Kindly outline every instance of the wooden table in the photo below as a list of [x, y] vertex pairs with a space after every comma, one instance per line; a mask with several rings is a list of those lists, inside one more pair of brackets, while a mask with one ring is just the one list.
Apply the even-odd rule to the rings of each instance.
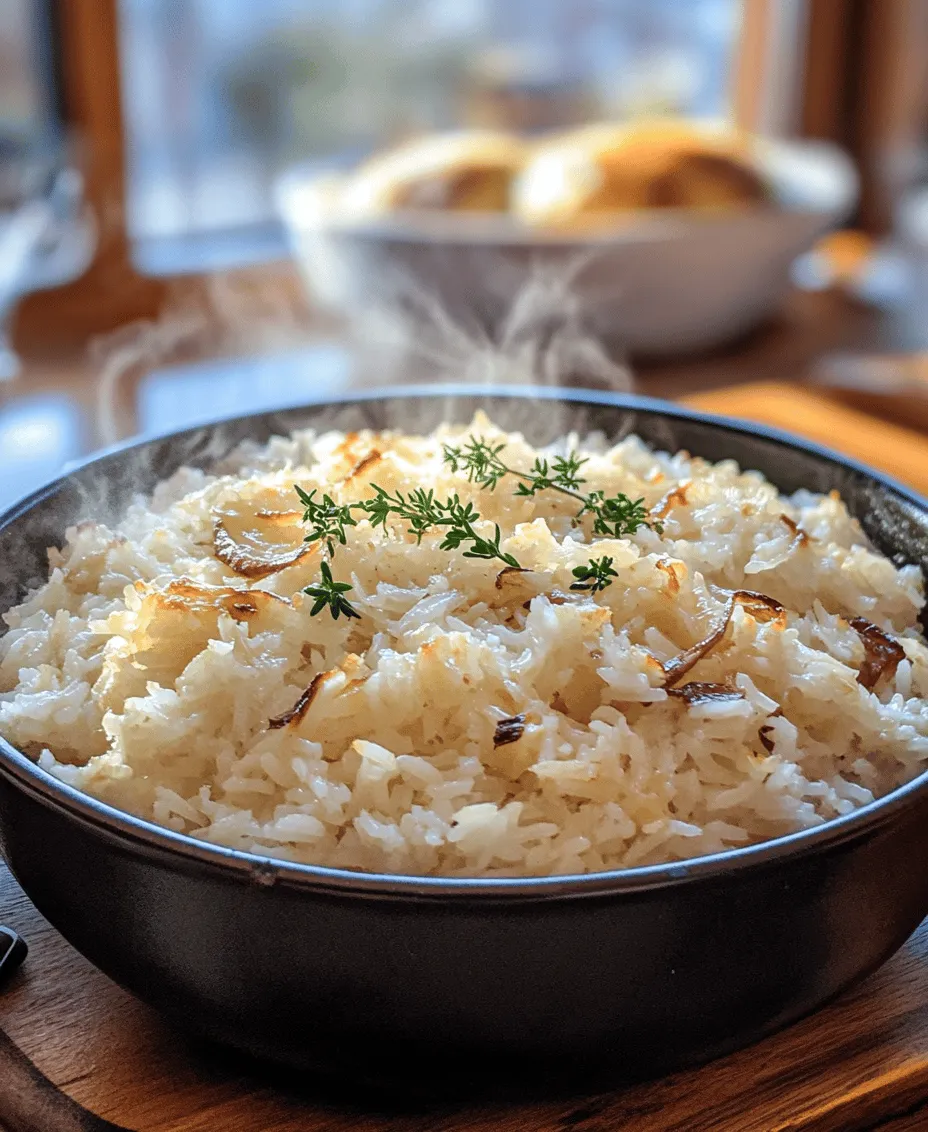
[[[482, 1106], [386, 1113], [330, 1094], [318, 1082], [287, 1088], [269, 1071], [196, 1044], [162, 1024], [151, 1011], [114, 986], [71, 949], [30, 904], [0, 864], [0, 920], [22, 933], [32, 947], [27, 965], [0, 998], [0, 1025], [54, 1083], [92, 1111], [129, 1128], [154, 1132], [284, 1132], [361, 1129], [410, 1132], [495, 1128], [545, 1132], [633, 1129], [638, 1132], [844, 1132], [860, 1129], [905, 1132], [928, 1128], [928, 921], [883, 969], [821, 1012], [755, 1047], [694, 1071], [612, 1093], [512, 1107]], [[796, 384], [823, 343], [821, 319], [810, 318], [807, 310], [804, 323], [790, 335], [774, 329], [772, 342], [750, 344], [743, 353], [686, 367], [660, 366], [647, 373], [647, 391], [688, 397], [697, 406], [792, 428], [882, 467], [928, 493], [928, 441], [922, 435], [851, 410]], [[899, 344], [875, 334], [874, 325], [837, 320], [826, 333], [831, 346]], [[92, 414], [89, 380], [73, 388]]]

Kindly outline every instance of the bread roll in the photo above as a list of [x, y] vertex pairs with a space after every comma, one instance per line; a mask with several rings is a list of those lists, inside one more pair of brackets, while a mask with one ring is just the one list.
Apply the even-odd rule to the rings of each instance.
[[430, 135], [373, 158], [364, 164], [350, 177], [341, 194], [341, 212], [346, 219], [378, 216], [400, 210], [441, 210], [499, 212], [509, 209], [511, 183], [525, 161], [525, 147], [519, 139], [507, 134], [490, 131], [465, 131]]
[[624, 210], [680, 208], [685, 209], [722, 209], [758, 203], [768, 199], [768, 189], [753, 163], [747, 140], [731, 132], [678, 123], [664, 122], [633, 126], [598, 125], [571, 132], [539, 147], [513, 186], [513, 211], [525, 223], [536, 226], [571, 227]]

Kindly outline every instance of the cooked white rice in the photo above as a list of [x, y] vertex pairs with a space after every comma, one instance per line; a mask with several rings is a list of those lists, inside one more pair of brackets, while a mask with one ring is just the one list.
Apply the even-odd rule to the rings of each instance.
[[[68, 531], [64, 548], [50, 550], [50, 579], [5, 616], [9, 629], [0, 643], [0, 731], [55, 776], [112, 804], [201, 840], [296, 861], [405, 874], [538, 875], [583, 872], [689, 858], [811, 827], [858, 808], [921, 772], [928, 756], [928, 650], [916, 626], [924, 598], [919, 568], [898, 568], [873, 550], [839, 498], [801, 492], [786, 500], [759, 474], [678, 454], [655, 454], [633, 436], [611, 449], [595, 437], [582, 441], [587, 486], [666, 504], [663, 534], [644, 528], [628, 539], [596, 541], [595, 555], [612, 555], [619, 577], [596, 597], [571, 591], [572, 568], [591, 559], [590, 531], [570, 524], [575, 505], [552, 491], [517, 499], [508, 480], [490, 494], [442, 464], [442, 442], [472, 434], [505, 440], [508, 463], [528, 468], [539, 451], [481, 418], [468, 429], [441, 428], [434, 435], [301, 433], [240, 454], [215, 476], [183, 469], [111, 527], [88, 521]], [[360, 621], [312, 615], [302, 588], [318, 580], [319, 549], [298, 556], [305, 530], [291, 513], [298, 503], [292, 486], [323, 487], [342, 502], [367, 496], [371, 480], [391, 490], [430, 485], [442, 497], [457, 491], [503, 531], [502, 546], [532, 572], [499, 575], [499, 565], [440, 550], [435, 535], [417, 545], [399, 524], [384, 530], [360, 521], [332, 563], [335, 576], [351, 582]], [[868, 672], [867, 630], [851, 618], [864, 618], [902, 645], [893, 663]], [[726, 633], [686, 675], [672, 682], [670, 661], [726, 623]], [[787, 608], [777, 616], [758, 603], [732, 601], [740, 589], [768, 595]], [[249, 557], [284, 567], [258, 580], [240, 575]], [[317, 676], [311, 700], [284, 722]], [[225, 529], [217, 558], [216, 519]]]

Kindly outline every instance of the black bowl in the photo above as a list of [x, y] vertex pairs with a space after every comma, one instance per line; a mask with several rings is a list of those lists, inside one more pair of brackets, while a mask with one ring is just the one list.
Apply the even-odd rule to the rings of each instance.
[[[204, 844], [121, 813], [54, 780], [0, 740], [0, 848], [26, 892], [57, 929], [106, 974], [181, 1024], [227, 1044], [295, 1066], [335, 1069], [382, 1082], [519, 1075], [526, 1066], [536, 1086], [576, 1072], [604, 1072], [616, 1080], [670, 1071], [752, 1042], [811, 1011], [887, 959], [914, 930], [928, 909], [928, 775], [873, 804], [817, 829], [691, 862], [572, 877], [489, 880], [370, 875], [264, 859]], [[116, 449], [35, 493], [0, 519], [0, 609], [8, 609], [45, 570], [45, 553], [79, 517], [123, 508], [135, 490], [147, 490], [182, 464], [208, 466], [242, 441], [306, 426], [429, 428], [442, 419], [466, 421], [478, 406], [539, 442], [569, 429], [602, 429], [611, 439], [634, 431], [651, 444], [758, 469], [784, 491], [838, 489], [877, 547], [900, 563], [928, 560], [928, 504], [874, 472], [778, 433], [637, 398], [546, 390], [441, 389], [395, 391], [229, 421]]]

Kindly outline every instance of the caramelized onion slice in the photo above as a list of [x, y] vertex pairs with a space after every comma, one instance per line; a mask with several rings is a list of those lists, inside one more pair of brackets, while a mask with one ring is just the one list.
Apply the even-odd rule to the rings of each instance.
[[345, 478], [345, 483], [349, 482], [371, 468], [382, 459], [382, 453], [376, 449], [373, 449], [357, 462]]
[[768, 595], [746, 590], [735, 591], [732, 597], [732, 610], [728, 613], [730, 617], [735, 605], [739, 605], [746, 609], [758, 623], [763, 623], [775, 622], [778, 628], [783, 629], [787, 624], [787, 612], [783, 605]]
[[269, 720], [268, 727], [272, 729], [298, 726], [306, 716], [317, 695], [328, 680], [340, 680], [342, 687], [335, 689], [338, 695], [349, 693], [363, 685], [370, 673], [363, 661], [357, 654], [349, 653], [340, 665], [314, 676], [308, 687], [302, 692], [293, 707], [280, 715]]
[[326, 678], [332, 674], [331, 672], [323, 672], [316, 675], [308, 686], [303, 692], [293, 707], [279, 716], [270, 719], [268, 725], [270, 729], [279, 729], [289, 725], [295, 725], [302, 721], [309, 709], [316, 695]]
[[230, 587], [211, 586], [182, 579], [170, 583], [164, 590], [149, 594], [145, 601], [151, 601], [153, 607], [177, 611], [181, 610], [199, 614], [222, 611], [238, 621], [248, 621], [273, 604], [292, 605], [287, 599], [262, 590], [247, 590]]
[[517, 576], [528, 572], [525, 568], [519, 567], [511, 567], [507, 566], [497, 574], [495, 581], [495, 588], [501, 592], [507, 584]]
[[521, 605], [526, 609], [530, 608], [531, 601], [545, 592], [545, 587], [550, 584], [551, 578], [549, 574], [519, 567], [505, 567], [496, 575], [495, 588], [497, 595], [491, 604], [498, 607], [513, 605]]
[[685, 506], [687, 502], [687, 492], [689, 488], [689, 482], [674, 487], [667, 492], [650, 511], [650, 519], [655, 520], [664, 520], [675, 506]]
[[217, 635], [220, 616], [226, 614], [239, 623], [256, 621], [259, 626], [277, 627], [293, 613], [289, 600], [264, 591], [206, 585], [181, 577], [160, 590], [142, 582], [135, 584], [141, 600], [138, 610], [122, 625], [112, 623], [125, 619], [126, 614], [116, 614], [105, 626], [116, 634], [106, 646], [102, 668], [94, 689], [99, 701], [106, 710], [119, 710], [127, 697], [144, 695], [149, 681], [169, 688], [185, 668]]
[[798, 548], [807, 545], [811, 540], [811, 536], [803, 529], [790, 517], [785, 514], [780, 514], [780, 520], [787, 528], [794, 537], [795, 545]]
[[499, 721], [496, 725], [493, 742], [495, 748], [510, 744], [518, 741], [524, 733], [526, 717], [523, 712], [515, 716]]
[[690, 682], [679, 688], [667, 688], [668, 695], [683, 700], [689, 707], [708, 703], [740, 700], [744, 698], [743, 693], [738, 689], [722, 684], [707, 682]]
[[857, 632], [865, 651], [865, 659], [858, 673], [857, 682], [868, 690], [872, 690], [884, 676], [890, 679], [894, 677], [899, 664], [905, 657], [905, 653], [901, 645], [876, 626], [862, 617], [850, 619], [849, 625]]
[[[667, 590], [672, 596], [676, 596], [680, 591], [681, 586], [680, 583], [681, 576], [685, 576], [686, 569], [683, 563], [675, 562], [669, 558], [663, 557], [656, 560], [655, 567], [667, 576]], [[679, 568], [680, 574], [677, 573]]]
[[256, 517], [265, 523], [287, 526], [291, 526], [300, 522], [302, 518], [302, 512], [294, 509], [282, 510], [275, 510], [261, 509], [256, 512]]
[[705, 638], [662, 665], [666, 678], [663, 688], [670, 689], [715, 647], [724, 637], [736, 605], [742, 606], [760, 623], [776, 622], [781, 629], [786, 626], [786, 609], [772, 597], [751, 591], [741, 590], [732, 593], [724, 616], [719, 625]]
[[317, 545], [304, 543], [299, 511], [244, 510], [238, 511], [227, 511], [219, 513], [214, 521], [213, 543], [215, 556], [237, 574], [258, 581], [293, 565], [317, 551]]

